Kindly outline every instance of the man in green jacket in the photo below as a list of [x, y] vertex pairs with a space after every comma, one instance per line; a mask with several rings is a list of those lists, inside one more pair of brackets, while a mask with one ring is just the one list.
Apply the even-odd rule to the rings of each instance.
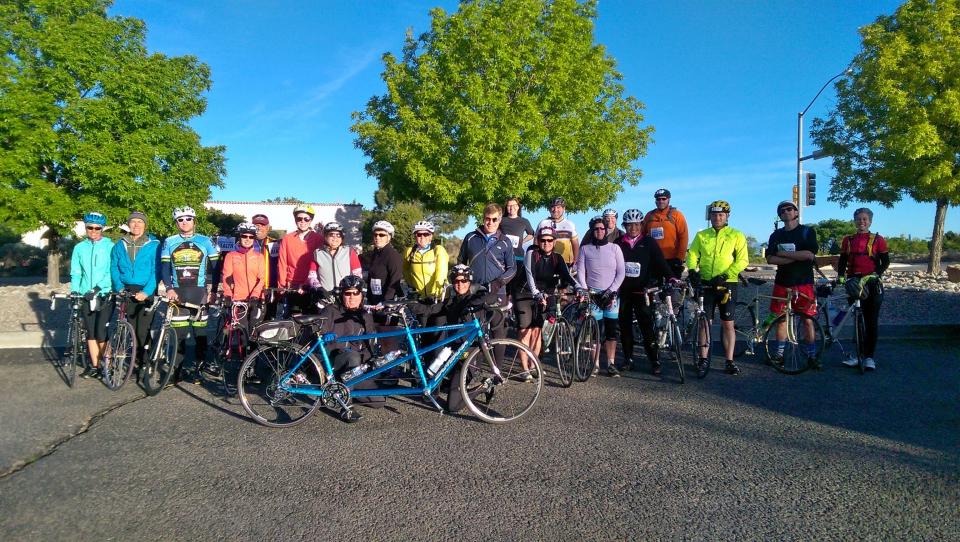
[[[730, 204], [722, 199], [711, 203], [708, 208], [711, 227], [698, 232], [687, 254], [687, 264], [690, 281], [696, 287], [702, 284], [705, 309], [708, 317], [712, 320], [715, 306], [719, 308], [726, 363], [726, 373], [733, 375], [739, 374], [739, 369], [733, 361], [733, 353], [735, 344], [734, 313], [738, 276], [748, 265], [747, 243], [744, 234], [728, 225], [730, 210]], [[709, 345], [705, 345], [701, 350], [697, 367], [699, 379], [705, 376], [710, 364]]]

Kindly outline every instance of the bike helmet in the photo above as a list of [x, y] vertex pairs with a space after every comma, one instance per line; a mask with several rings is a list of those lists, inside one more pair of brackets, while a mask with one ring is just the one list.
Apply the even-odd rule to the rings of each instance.
[[716, 200], [709, 204], [708, 212], [719, 212], [730, 213], [731, 209], [730, 205], [727, 201], [723, 200]]
[[589, 220], [589, 229], [593, 229], [598, 224], [602, 225], [606, 227], [602, 217], [600, 216], [596, 216]]
[[335, 222], [330, 222], [324, 225], [323, 230], [324, 233], [335, 232], [343, 233], [343, 229], [340, 223], [333, 221]]
[[636, 209], [630, 209], [624, 212], [624, 216], [622, 222], [624, 224], [638, 224], [642, 223], [644, 215], [640, 210]]
[[89, 224], [98, 225], [102, 227], [106, 225], [107, 221], [106, 217], [104, 214], [97, 212], [89, 212], [84, 215], [83, 220], [84, 224]]
[[618, 213], [615, 209], [609, 208], [603, 211], [602, 215], [603, 217], [612, 216], [616, 219], [618, 217]]
[[244, 222], [237, 225], [235, 229], [235, 237], [238, 238], [244, 234], [256, 234], [256, 229], [255, 225], [251, 223]]
[[457, 277], [463, 277], [472, 283], [473, 279], [473, 274], [472, 270], [468, 265], [464, 264], [457, 264], [451, 268], [448, 274], [448, 279], [450, 283], [453, 283]]
[[420, 231], [425, 231], [433, 234], [435, 230], [435, 226], [431, 221], [421, 220], [413, 225], [412, 230], [414, 234]]
[[358, 289], [362, 294], [365, 290], [365, 284], [362, 278], [352, 274], [346, 276], [340, 281], [339, 286], [340, 291], [342, 292], [349, 289]]
[[655, 191], [654, 196], [656, 198], [665, 197], [670, 199], [671, 195], [670, 191], [664, 188], [662, 188]]
[[194, 209], [188, 206], [175, 208], [172, 214], [174, 220], [185, 217], [195, 218], [196, 216]]
[[789, 200], [785, 200], [780, 202], [777, 206], [777, 214], [779, 214], [781, 210], [782, 209], [788, 207], [792, 208], [797, 211], [797, 207], [796, 205], [793, 201]]
[[549, 237], [552, 239], [556, 239], [556, 230], [549, 226], [545, 226], [540, 228], [537, 235], [537, 239], [540, 239], [544, 237]]
[[560, 206], [564, 206], [565, 208], [565, 199], [561, 197], [558, 197], [554, 199], [550, 205], [550, 207]]
[[381, 230], [387, 233], [388, 235], [393, 236], [395, 232], [394, 226], [390, 222], [383, 220], [381, 220], [374, 223], [373, 227], [373, 231]]
[[293, 215], [295, 216], [299, 213], [304, 213], [308, 214], [311, 218], [315, 217], [315, 211], [313, 205], [297, 205], [293, 210]]

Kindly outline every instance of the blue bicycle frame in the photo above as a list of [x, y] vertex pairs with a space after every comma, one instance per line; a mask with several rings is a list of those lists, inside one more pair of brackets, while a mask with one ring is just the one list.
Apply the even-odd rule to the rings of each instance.
[[[455, 365], [466, 351], [477, 339], [485, 336], [482, 325], [475, 316], [472, 321], [462, 324], [417, 328], [404, 327], [400, 330], [381, 333], [338, 337], [330, 333], [318, 337], [295, 365], [280, 380], [280, 389], [294, 393], [315, 396], [323, 396], [327, 394], [322, 385], [297, 383], [292, 377], [313, 352], [319, 348], [322, 358], [324, 369], [330, 380], [337, 381], [325, 345], [401, 336], [406, 337], [410, 353], [384, 365], [370, 370], [342, 383], [349, 389], [351, 397], [389, 396], [396, 395], [424, 395], [429, 397]], [[421, 385], [417, 387], [402, 387], [398, 386], [374, 389], [352, 389], [358, 384], [376, 377], [411, 360], [413, 360]], [[430, 379], [426, 373], [421, 355], [428, 353], [460, 340], [464, 341]], [[414, 336], [421, 333], [455, 332], [450, 336], [421, 350], [416, 347]]]

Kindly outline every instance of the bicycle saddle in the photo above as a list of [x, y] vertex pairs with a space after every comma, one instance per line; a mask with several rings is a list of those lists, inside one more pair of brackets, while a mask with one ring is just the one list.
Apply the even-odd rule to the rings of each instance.
[[295, 315], [291, 318], [299, 324], [303, 325], [307, 325], [324, 321], [327, 317], [320, 315]]
[[752, 277], [748, 277], [747, 280], [750, 284], [757, 285], [757, 286], [765, 284], [769, 281]]

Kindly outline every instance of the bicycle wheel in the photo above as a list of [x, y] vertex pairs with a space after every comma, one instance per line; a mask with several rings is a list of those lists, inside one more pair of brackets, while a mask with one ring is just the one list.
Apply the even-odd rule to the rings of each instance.
[[577, 353], [576, 358], [576, 381], [583, 382], [588, 380], [592, 374], [597, 362], [599, 358], [599, 327], [596, 321], [590, 314], [586, 314], [583, 318], [577, 337], [576, 344]]
[[[710, 369], [710, 353], [711, 341], [710, 324], [704, 313], [691, 316], [690, 335], [688, 339], [689, 349], [689, 358], [693, 367], [696, 371], [697, 378], [701, 379], [705, 377]], [[706, 354], [705, 362], [701, 364], [701, 353], [705, 348]]]
[[[320, 395], [309, 395], [281, 389], [281, 382], [285, 375], [299, 363], [305, 352], [305, 348], [292, 344], [283, 343], [262, 346], [251, 353], [240, 367], [237, 382], [237, 392], [244, 410], [258, 423], [270, 427], [289, 427], [304, 422], [322, 403]], [[311, 353], [292, 377], [298, 385], [320, 387], [327, 381], [321, 362]]]
[[141, 369], [142, 375], [141, 379], [143, 388], [148, 396], [155, 396], [169, 383], [177, 368], [178, 342], [176, 333], [170, 326], [164, 326], [159, 332], [159, 339], [156, 343], [152, 344]]
[[[780, 315], [767, 329], [764, 335], [764, 344], [767, 356], [776, 370], [782, 373], [793, 375], [805, 372], [819, 357], [823, 350], [824, 339], [821, 325], [816, 319], [804, 314], [792, 313], [787, 321], [787, 315]], [[782, 361], [775, 356], [777, 349], [776, 330], [782, 322], [787, 322], [788, 327], [782, 357]], [[812, 356], [808, 352], [807, 325], [812, 325], [814, 332], [814, 352]]]
[[577, 360], [576, 362], [577, 351], [573, 339], [572, 326], [566, 321], [561, 319], [557, 322], [553, 344], [555, 359], [559, 374], [560, 382], [563, 387], [570, 387], [574, 380], [575, 374], [577, 370]]
[[[536, 402], [542, 388], [543, 380], [540, 365], [533, 351], [518, 341], [511, 339], [492, 339], [487, 342], [492, 357], [497, 346], [505, 349], [502, 360], [496, 360], [493, 365], [488, 361], [481, 348], [472, 348], [463, 363], [460, 380], [460, 391], [468, 409], [484, 422], [497, 424], [509, 422], [519, 418], [528, 412]], [[521, 352], [526, 354], [528, 363], [532, 363], [536, 373], [534, 382], [526, 382], [526, 377], [534, 371], [524, 371], [521, 361]]]
[[68, 329], [68, 339], [67, 346], [61, 361], [61, 368], [65, 380], [69, 387], [75, 387], [77, 374], [77, 366], [83, 363], [83, 357], [82, 339], [80, 327], [80, 321], [77, 319], [72, 319]]
[[[756, 336], [756, 316], [754, 307], [744, 302], [737, 302], [734, 311], [734, 324], [735, 334], [734, 357], [740, 357], [746, 352]], [[725, 340], [721, 335], [721, 342], [725, 345]]]
[[137, 345], [133, 325], [127, 321], [117, 321], [108, 345], [108, 349], [104, 356], [103, 370], [105, 383], [108, 388], [115, 391], [123, 386], [132, 373], [135, 361]]
[[221, 334], [221, 341], [217, 353], [220, 369], [219, 377], [221, 378], [225, 397], [236, 395], [236, 385], [239, 373], [239, 368], [249, 353], [247, 348], [248, 338], [246, 331], [242, 328], [238, 327], [228, 330], [226, 334]]
[[676, 322], [671, 321], [668, 326], [669, 340], [669, 351], [673, 356], [677, 365], [678, 372], [680, 383], [685, 383], [685, 378], [682, 355], [681, 356], [682, 339], [679, 326]]
[[866, 370], [865, 365], [866, 356], [864, 354], [865, 345], [864, 343], [866, 334], [865, 325], [865, 321], [862, 310], [854, 309], [856, 311], [854, 316], [855, 318], [855, 345], [858, 363], [858, 367], [860, 374], [864, 374]]

